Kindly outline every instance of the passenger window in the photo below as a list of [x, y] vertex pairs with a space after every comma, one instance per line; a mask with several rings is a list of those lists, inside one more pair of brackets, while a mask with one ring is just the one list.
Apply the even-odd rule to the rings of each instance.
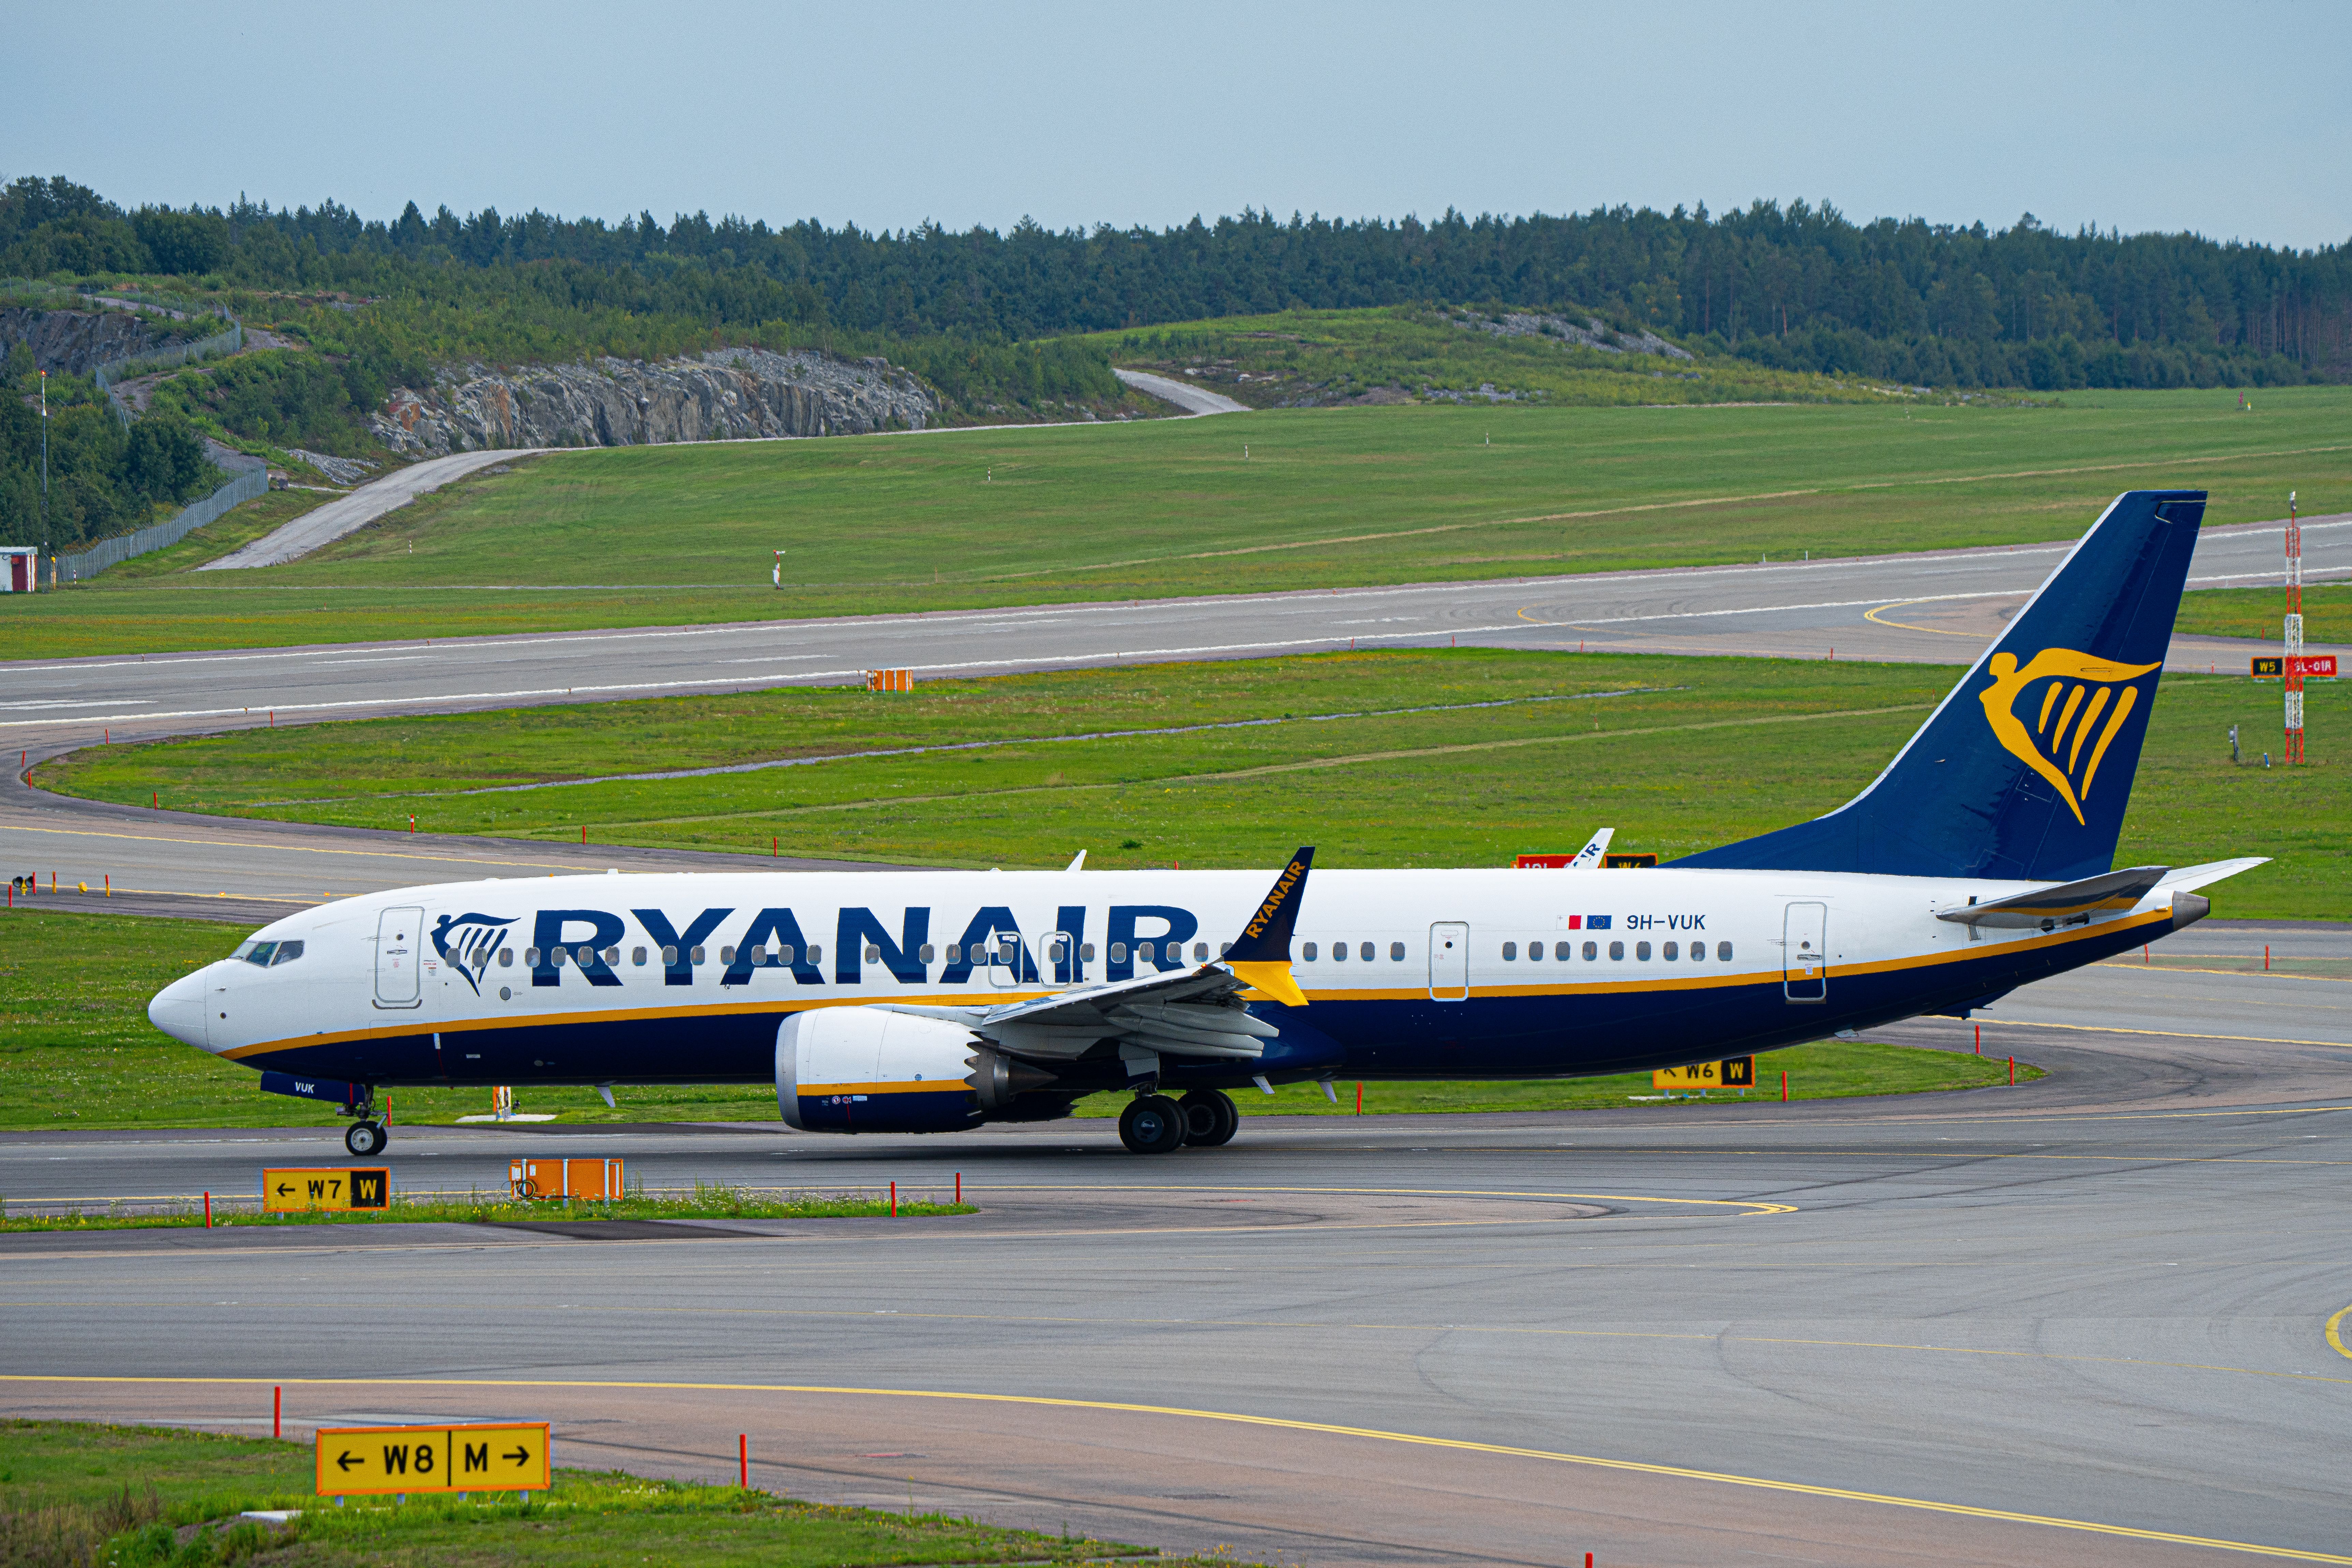
[[524, 961], [527, 966], [536, 968], [540, 966], [541, 957], [540, 950], [533, 948], [525, 949]]
[[1541, 941], [1528, 942], [1528, 955], [1530, 962], [1539, 960], [1544, 956], [1545, 945]]
[[1109, 957], [1112, 963], [1121, 963], [1126, 962], [1128, 957], [1126, 943], [1114, 942], [1109, 945]]
[[1609, 945], [1609, 957], [1612, 962], [1622, 961], [1624, 954], [1624, 945], [1622, 941], [1612, 941]]
[[1716, 955], [1718, 961], [1730, 962], [1733, 956], [1733, 947], [1730, 942], [1725, 941], [1717, 942]]
[[604, 962], [608, 964], [616, 964], [620, 962], [621, 954], [621, 949], [616, 945], [607, 948], [604, 952]]
[[641, 945], [633, 950], [632, 960], [634, 966], [644, 966], [647, 961], [647, 950]]
[[925, 943], [920, 947], [919, 956], [921, 963], [928, 965], [935, 962], [936, 951], [934, 944]]
[[1144, 942], [1137, 945], [1138, 961], [1146, 962], [1155, 962], [1155, 943], [1151, 942]]
[[[779, 944], [777, 951], [779, 962], [789, 964], [795, 961], [795, 948], [791, 944]], [[817, 963], [818, 950], [813, 945], [809, 951], [809, 963]]]
[[699, 946], [695, 946], [690, 952], [690, 962], [695, 964], [702, 964], [706, 960], [706, 948]]
[[1219, 955], [1221, 959], [1229, 954], [1232, 945], [1234, 945], [1228, 942], [1219, 943]]
[[1360, 944], [1359, 956], [1361, 960], [1369, 962], [1374, 957], [1374, 944], [1370, 942], [1364, 942]]
[[1675, 961], [1679, 956], [1679, 944], [1675, 942], [1670, 941], [1663, 943], [1662, 956], [1664, 961]]
[[1317, 960], [1318, 955], [1318, 943], [1311, 942], [1307, 942], [1303, 947], [1303, 956], [1305, 961], [1312, 962]]
[[1706, 956], [1706, 943], [1695, 942], [1690, 945], [1689, 955], [1692, 962], [1703, 962]]
[[1635, 955], [1638, 961], [1647, 962], [1652, 956], [1651, 944], [1645, 941], [1637, 942], [1635, 946]]
[[568, 950], [560, 946], [549, 950], [547, 956], [550, 966], [558, 969], [563, 967], [569, 955]]
[[1209, 953], [1208, 944], [1203, 942], [1194, 943], [1193, 957], [1196, 962], [1207, 960]]
[[1096, 957], [1096, 945], [1091, 943], [1084, 943], [1081, 947], [1081, 962], [1093, 962]]
[[514, 953], [512, 949], [503, 947], [499, 951], [498, 961], [501, 968], [511, 967], [514, 962]]
[[1403, 961], [1406, 955], [1405, 944], [1401, 942], [1393, 942], [1391, 945], [1390, 958], [1393, 961]]
[[299, 959], [303, 955], [305, 945], [300, 940], [278, 942], [277, 952], [272, 961], [274, 964], [283, 964]]
[[961, 962], [961, 948], [960, 943], [950, 942], [945, 946], [946, 961], [950, 963], [956, 963]]
[[731, 945], [722, 946], [720, 952], [720, 962], [724, 964], [731, 966], [736, 963], [736, 949]]
[[[1597, 943], [1591, 941], [1585, 941], [1582, 945], [1582, 956], [1585, 961], [1591, 962], [1596, 960], [1598, 952]], [[1562, 943], [1563, 948], [1567, 945]]]
[[1349, 955], [1349, 944], [1344, 942], [1332, 943], [1332, 957], [1335, 962], [1344, 962]]
[[677, 963], [677, 948], [674, 945], [666, 945], [662, 951], [662, 957], [665, 967], [675, 967]]
[[1562, 941], [1555, 944], [1554, 956], [1558, 961], [1568, 961], [1571, 956], [1571, 942]]
[[1517, 946], [1516, 942], [1506, 942], [1502, 944], [1501, 954], [1504, 961], [1515, 961], [1517, 956]]
[[866, 946], [864, 953], [864, 959], [866, 963], [873, 963], [880, 962], [880, 952], [878, 947], [870, 943]]

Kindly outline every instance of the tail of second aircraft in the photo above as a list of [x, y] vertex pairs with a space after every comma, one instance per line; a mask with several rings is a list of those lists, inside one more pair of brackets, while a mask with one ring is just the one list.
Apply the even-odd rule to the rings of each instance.
[[2068, 881], [2109, 869], [2207, 498], [2204, 491], [2131, 491], [2118, 497], [1997, 640], [1869, 787], [1829, 816], [1677, 861], [1682, 866]]

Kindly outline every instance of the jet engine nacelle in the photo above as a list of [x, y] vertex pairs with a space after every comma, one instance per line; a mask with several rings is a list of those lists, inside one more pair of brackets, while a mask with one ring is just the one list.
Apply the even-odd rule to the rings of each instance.
[[782, 1022], [776, 1037], [775, 1075], [780, 1110], [784, 1122], [797, 1131], [848, 1133], [944, 1131], [969, 1129], [983, 1120], [978, 1094], [966, 1079], [971, 1069], [966, 1063], [981, 1042], [970, 1029], [948, 1021], [865, 1006], [820, 1008], [793, 1015]]

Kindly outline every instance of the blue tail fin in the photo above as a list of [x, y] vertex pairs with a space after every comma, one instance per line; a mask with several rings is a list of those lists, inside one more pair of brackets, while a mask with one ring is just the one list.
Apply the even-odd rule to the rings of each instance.
[[2118, 498], [1877, 779], [1857, 797], [1826, 816], [1675, 861], [1675, 865], [2066, 881], [2109, 870], [2206, 500], [2203, 491], [2130, 491]]

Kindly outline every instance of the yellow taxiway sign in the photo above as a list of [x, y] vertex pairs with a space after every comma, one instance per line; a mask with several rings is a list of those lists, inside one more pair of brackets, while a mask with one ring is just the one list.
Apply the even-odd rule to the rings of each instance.
[[551, 1482], [550, 1428], [541, 1423], [416, 1426], [320, 1428], [316, 1435], [317, 1491], [323, 1496], [484, 1490], [545, 1490]]
[[341, 1212], [387, 1210], [392, 1191], [389, 1168], [265, 1168], [262, 1173], [261, 1191], [264, 1213], [322, 1211]]
[[1680, 1089], [1745, 1088], [1754, 1086], [1754, 1058], [1744, 1057], [1715, 1062], [1704, 1062], [1679, 1068], [1654, 1069], [1654, 1088], [1661, 1089]]

